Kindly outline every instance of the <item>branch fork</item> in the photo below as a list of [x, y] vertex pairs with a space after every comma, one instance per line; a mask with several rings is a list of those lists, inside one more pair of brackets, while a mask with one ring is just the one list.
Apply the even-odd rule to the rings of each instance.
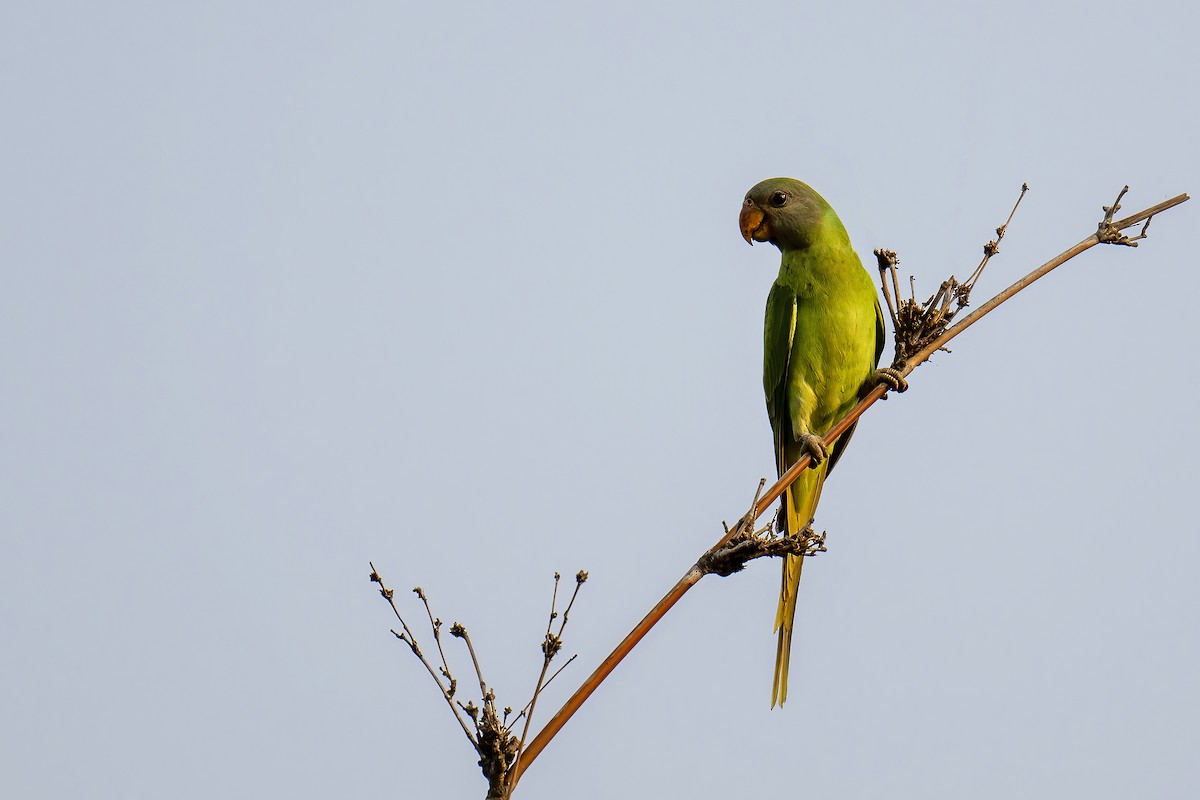
[[774, 516], [767, 524], [756, 529], [753, 524], [758, 516], [753, 513], [759, 502], [765, 479], [761, 479], [749, 512], [739, 520], [732, 535], [728, 526], [723, 523], [728, 540], [709, 550], [697, 561], [696, 568], [703, 574], [714, 574], [725, 578], [743, 570], [750, 561], [763, 557], [806, 556], [810, 557], [826, 551], [826, 532], [818, 534], [809, 525], [792, 536], [777, 532]]
[[996, 237], [984, 244], [982, 261], [962, 284], [952, 275], [940, 284], [939, 289], [922, 304], [916, 300], [915, 277], [910, 276], [910, 297], [902, 300], [897, 274], [898, 256], [894, 251], [883, 249], [874, 250], [881, 279], [881, 287], [892, 322], [895, 353], [892, 368], [901, 371], [912, 356], [944, 333], [956, 314], [969, 305], [971, 292], [991, 258], [999, 253], [999, 244], [1029, 188], [1025, 182], [1005, 222], [995, 229]]
[[1133, 247], [1138, 247], [1137, 241], [1147, 238], [1148, 227], [1154, 215], [1151, 214], [1145, 218], [1145, 222], [1139, 234], [1133, 237], [1126, 236], [1121, 233], [1121, 229], [1114, 224], [1112, 218], [1121, 207], [1120, 202], [1129, 189], [1129, 185], [1125, 185], [1119, 193], [1112, 206], [1103, 206], [1102, 209], [1106, 214], [1098, 225], [1097, 236], [1101, 243]]
[[[495, 692], [486, 682], [475, 650], [466, 627], [456, 621], [449, 628], [451, 636], [463, 641], [470, 656], [480, 688], [480, 706], [470, 699], [465, 703], [455, 699], [457, 681], [452, 675], [440, 638], [442, 620], [433, 616], [427, 595], [420, 586], [412, 590], [422, 601], [437, 648], [441, 664], [435, 667], [424, 655], [411, 629], [400, 614], [394, 598], [394, 591], [386, 586], [372, 562], [369, 580], [380, 585], [380, 594], [388, 602], [403, 630], [392, 634], [405, 643], [430, 674], [478, 756], [478, 763], [489, 786], [487, 799], [501, 800], [510, 796], [517, 767], [528, 733], [536, 701], [546, 686], [574, 660], [574, 655], [547, 678], [550, 663], [562, 649], [562, 636], [571, 609], [588, 574], [582, 570], [575, 575], [575, 589], [560, 619], [556, 606], [560, 575], [555, 573], [550, 615], [542, 642], [543, 664], [529, 703], [510, 722], [511, 706], [498, 711]], [[523, 716], [526, 721], [519, 737], [513, 731]], [[552, 629], [556, 619], [560, 621], [556, 632]]]

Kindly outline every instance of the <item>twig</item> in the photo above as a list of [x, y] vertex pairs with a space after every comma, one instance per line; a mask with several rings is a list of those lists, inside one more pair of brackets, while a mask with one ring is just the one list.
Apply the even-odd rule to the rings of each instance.
[[992, 256], [999, 252], [999, 243], [1003, 238], [1023, 198], [1029, 189], [1028, 183], [1023, 183], [1020, 193], [1006, 221], [996, 229], [997, 238], [984, 244], [984, 256], [977, 268], [963, 284], [967, 296], [974, 286]]
[[[470, 656], [480, 688], [481, 705], [454, 699], [458, 681], [453, 677], [440, 640], [441, 620], [434, 616], [427, 596], [419, 586], [413, 590], [423, 603], [442, 660], [441, 673], [449, 683], [448, 689], [438, 675], [438, 671], [423, 654], [411, 629], [401, 615], [395, 603], [393, 590], [385, 586], [372, 562], [370, 580], [380, 585], [380, 592], [401, 624], [402, 632], [392, 631], [394, 636], [407, 644], [432, 677], [479, 757], [479, 765], [488, 784], [488, 799], [503, 800], [509, 797], [511, 788], [508, 782], [528, 734], [534, 708], [540, 694], [577, 656], [572, 656], [547, 678], [548, 666], [562, 648], [562, 636], [572, 608], [589, 573], [581, 569], [575, 576], [576, 585], [566, 608], [560, 616], [556, 609], [559, 575], [555, 573], [555, 585], [547, 627], [542, 642], [543, 663], [532, 697], [521, 712], [509, 724], [510, 706], [498, 713], [495, 692], [488, 687], [479, 659], [467, 629], [457, 621], [450, 626], [450, 635], [463, 641]], [[512, 729], [523, 715], [526, 721], [519, 741], [512, 733]], [[560, 619], [557, 634], [553, 629], [554, 619]], [[470, 718], [472, 725], [467, 724], [466, 717]]]
[[1146, 217], [1145, 224], [1139, 234], [1133, 237], [1124, 236], [1120, 232], [1119, 223], [1113, 224], [1112, 219], [1116, 211], [1120, 209], [1120, 201], [1129, 189], [1128, 184], [1122, 188], [1112, 206], [1104, 206], [1105, 216], [1098, 226], [1097, 237], [1104, 243], [1137, 247], [1137, 241], [1147, 237], [1147, 233], [1153, 214]]
[[488, 688], [484, 679], [476, 653], [466, 628], [459, 623], [455, 622], [451, 627], [450, 631], [452, 636], [463, 639], [470, 655], [480, 685], [481, 697], [487, 698]]
[[[704, 574], [714, 574], [725, 577], [740, 571], [752, 560], [765, 557], [779, 557], [790, 555], [811, 557], [826, 551], [826, 533], [816, 534], [811, 527], [811, 521], [798, 533], [789, 535], [776, 532], [774, 516], [766, 525], [738, 533], [722, 546], [712, 548], [698, 559], [696, 566]], [[759, 502], [765, 480], [761, 478], [748, 514], [752, 515]], [[730, 532], [728, 526], [723, 522], [726, 533]]]
[[[704, 574], [699, 559], [601, 663], [534, 738], [513, 767], [508, 786], [510, 790], [516, 786], [522, 774], [573, 715], [623, 659], [655, 625]], [[1113, 241], [1104, 237], [1106, 229], [1120, 231], [1143, 221], [1148, 223], [1153, 216], [1188, 200], [1188, 194], [1181, 194], [1116, 222], [1110, 222], [1117, 205], [1111, 211], [1105, 207], [1108, 229], [1102, 222], [1098, 231], [1026, 275], [957, 323], [941, 331], [895, 368], [905, 377], [951, 340], [999, 305], [1038, 279], [1072, 258], [1098, 244]], [[723, 536], [701, 559], [727, 544], [736, 537], [753, 530], [754, 521], [768, 509], [810, 464], [810, 457], [806, 454], [790, 467], [762, 496], [752, 509], [731, 528], [727, 528]], [[825, 434], [824, 441], [828, 448], [858, 420], [865, 411], [887, 392], [886, 385], [880, 384], [867, 393], [854, 408]]]
[[[399, 612], [395, 604], [393, 590], [387, 587], [373, 564], [369, 561], [371, 568], [370, 581], [380, 584], [380, 593], [388, 603], [402, 626], [404, 633], [392, 632], [394, 636], [407, 644], [414, 654], [427, 669], [463, 730], [468, 739], [478, 751], [479, 743], [456, 706], [453, 698], [455, 683], [447, 668], [445, 673], [450, 685], [449, 689], [444, 685], [433, 667], [423, 655], [411, 630]], [[418, 586], [414, 591], [424, 600], [424, 593]]]
[[[552, 596], [551, 610], [543, 644], [543, 663], [531, 698], [527, 706], [528, 713], [523, 709], [521, 713], [525, 715], [525, 721], [512, 767], [507, 776], [507, 786], [510, 793], [515, 783], [514, 777], [519, 774], [522, 755], [538, 698], [549, 682], [545, 677], [552, 660], [562, 648], [562, 635], [568, 620], [570, 612], [582, 586], [588, 577], [588, 573], [582, 570], [577, 573], [575, 589], [562, 616], [557, 634], [552, 633], [552, 626], [557, 614], [555, 608], [560, 575], [557, 571], [554, 576], [554, 590]], [[574, 659], [574, 655], [567, 663]]]
[[[897, 369], [929, 341], [941, 334], [953, 320], [956, 314], [969, 305], [971, 291], [992, 257], [999, 253], [999, 243], [1003, 239], [1021, 201], [1029, 189], [1028, 184], [1023, 184], [1019, 195], [1006, 221], [995, 229], [996, 238], [983, 245], [983, 257], [968, 279], [961, 283], [952, 275], [939, 286], [938, 291], [923, 303], [916, 301], [915, 277], [910, 276], [910, 299], [900, 299], [896, 271], [899, 260], [893, 251], [881, 249], [875, 251], [881, 278], [881, 288], [892, 320], [895, 351], [892, 368]], [[894, 304], [887, 277], [888, 272], [896, 295]]]
[[[542, 687], [543, 690], [549, 686], [558, 675], [578, 657], [578, 654], [574, 654], [553, 673], [547, 678], [545, 683]], [[515, 725], [526, 713], [529, 709], [532, 702], [532, 700], [513, 718], [512, 725]]]
[[442, 673], [450, 683], [449, 691], [452, 697], [456, 689], [456, 682], [452, 679], [440, 637], [442, 622], [440, 618], [434, 619], [427, 597], [421, 587], [416, 587], [413, 591], [422, 601], [427, 614], [442, 663]]

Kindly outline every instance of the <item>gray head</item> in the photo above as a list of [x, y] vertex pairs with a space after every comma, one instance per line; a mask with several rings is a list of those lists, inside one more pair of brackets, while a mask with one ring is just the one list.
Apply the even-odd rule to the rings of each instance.
[[767, 242], [774, 244], [782, 251], [802, 249], [809, 246], [831, 219], [840, 228], [840, 223], [827, 202], [804, 182], [783, 177], [764, 180], [750, 189], [745, 198], [739, 218], [739, 226], [742, 234], [748, 243]]

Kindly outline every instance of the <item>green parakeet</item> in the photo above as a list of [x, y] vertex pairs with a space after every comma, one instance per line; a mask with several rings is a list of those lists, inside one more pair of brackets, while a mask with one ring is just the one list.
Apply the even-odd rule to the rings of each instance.
[[[855, 405], [865, 388], [882, 379], [875, 372], [884, 343], [883, 317], [872, 280], [851, 245], [848, 234], [831, 206], [805, 183], [789, 178], [772, 178], [759, 183], [747, 193], [738, 220], [746, 242], [770, 242], [782, 252], [781, 268], [766, 303], [763, 379], [767, 409], [774, 436], [776, 466], [780, 476], [805, 453], [811, 454], [815, 466], [803, 472], [781, 498], [780, 529], [795, 536], [811, 522], [826, 476], [840, 458], [854, 429], [847, 431], [827, 451], [819, 438]], [[803, 556], [785, 556], [776, 623], [778, 640], [771, 706], [783, 704], [787, 696], [789, 658]]]

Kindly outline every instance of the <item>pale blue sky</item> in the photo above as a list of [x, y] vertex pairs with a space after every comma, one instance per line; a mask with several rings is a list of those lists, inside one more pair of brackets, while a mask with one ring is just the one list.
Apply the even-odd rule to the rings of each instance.
[[[1036, 2], [981, 4], [619, 3], [6, 3], [0, 7], [0, 653], [0, 795], [17, 798], [482, 797], [475, 757], [366, 580], [370, 558], [398, 589], [424, 585], [442, 618], [467, 623], [503, 704], [521, 705], [536, 674], [551, 573], [590, 570], [566, 643], [580, 658], [540, 705], [543, 720], [749, 501], [758, 478], [773, 470], [760, 382], [762, 308], [779, 256], [741, 241], [735, 221], [745, 189], [772, 174], [806, 179], [837, 208], [861, 254], [891, 246], [925, 287], [969, 271], [1024, 180], [1033, 188], [977, 292], [978, 301], [1092, 231], [1101, 209], [1128, 182], [1127, 211], [1200, 187], [1194, 5]], [[1194, 201], [1157, 220], [1142, 248], [1095, 249], [1003, 308], [912, 378], [912, 391], [871, 411], [826, 490], [817, 523], [830, 531], [829, 551], [806, 569], [788, 709], [769, 712], [777, 564], [701, 583], [629, 659], [526, 774], [520, 797], [1192, 797], [1200, 790], [1197, 464]]]

